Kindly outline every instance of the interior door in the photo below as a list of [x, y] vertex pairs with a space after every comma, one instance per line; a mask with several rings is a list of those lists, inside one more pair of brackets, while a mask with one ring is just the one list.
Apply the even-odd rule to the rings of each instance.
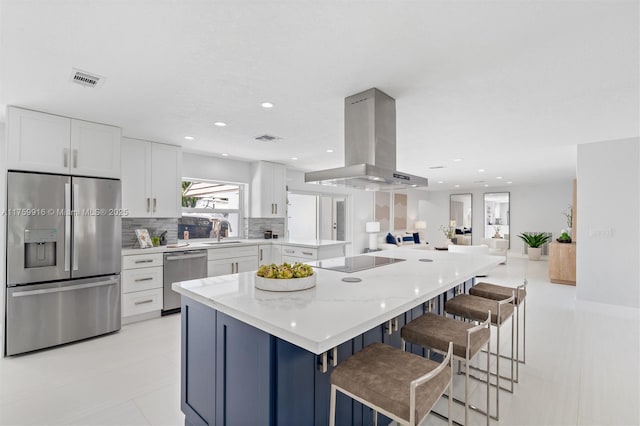
[[345, 227], [346, 207], [346, 201], [345, 197], [334, 197], [332, 201], [333, 201], [332, 216], [332, 240], [345, 241], [346, 233]]

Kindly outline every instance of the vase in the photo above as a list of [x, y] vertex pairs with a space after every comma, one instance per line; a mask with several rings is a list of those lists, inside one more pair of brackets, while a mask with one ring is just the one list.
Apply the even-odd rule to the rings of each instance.
[[535, 248], [531, 247], [529, 247], [527, 251], [529, 260], [535, 261], [539, 261], [541, 256], [541, 251], [543, 250], [539, 247]]

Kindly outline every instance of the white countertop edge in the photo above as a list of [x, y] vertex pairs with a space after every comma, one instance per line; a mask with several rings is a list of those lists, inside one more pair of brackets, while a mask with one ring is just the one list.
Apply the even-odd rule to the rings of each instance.
[[487, 267], [496, 267], [503, 261], [501, 256], [490, 256], [496, 259], [491, 265], [485, 265], [465, 275], [461, 275], [454, 280], [443, 284], [432, 291], [411, 299], [397, 307], [384, 312], [369, 319], [341, 333], [319, 342], [310, 340], [299, 334], [291, 333], [289, 329], [280, 328], [271, 323], [263, 321], [246, 313], [229, 307], [184, 288], [178, 283], [172, 284], [172, 289], [185, 296], [268, 333], [318, 355], [360, 335], [367, 331], [388, 321], [426, 302], [460, 284], [476, 276], [480, 272], [486, 271]]
[[[145, 254], [195, 250], [207, 249], [215, 249], [241, 247], [270, 244], [275, 245], [286, 245], [309, 248], [316, 248], [330, 246], [351, 244], [351, 242], [343, 241], [326, 240], [310, 241], [289, 241], [285, 239], [240, 239], [238, 243], [216, 244], [212, 245], [206, 244], [216, 241], [213, 239], [203, 239], [198, 241], [190, 240], [189, 245], [184, 247], [170, 248], [167, 245], [144, 249], [140, 248], [121, 248], [121, 255], [141, 255]], [[185, 242], [180, 240], [180, 244]]]

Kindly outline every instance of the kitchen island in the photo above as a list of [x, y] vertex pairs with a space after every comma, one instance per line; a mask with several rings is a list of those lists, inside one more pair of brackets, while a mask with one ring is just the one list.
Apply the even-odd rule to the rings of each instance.
[[[380, 341], [399, 347], [400, 342], [399, 329], [406, 322], [424, 313], [426, 309], [440, 311], [444, 301], [462, 286], [470, 287], [476, 274], [499, 264], [503, 259], [497, 256], [460, 254], [410, 248], [402, 248], [389, 251], [375, 252], [375, 256], [404, 259], [396, 263], [352, 273], [315, 268], [317, 285], [312, 289], [296, 292], [269, 292], [254, 289], [254, 271], [172, 284], [173, 289], [182, 294], [182, 386], [181, 407], [188, 425], [212, 424], [295, 425], [329, 424], [329, 375], [334, 365], [372, 342]], [[337, 410], [338, 424], [371, 424], [369, 410], [347, 398], [339, 398]], [[361, 278], [357, 283], [342, 282], [345, 277]], [[422, 353], [422, 348], [410, 347], [415, 353]], [[381, 418], [380, 424], [388, 424], [388, 419]]]

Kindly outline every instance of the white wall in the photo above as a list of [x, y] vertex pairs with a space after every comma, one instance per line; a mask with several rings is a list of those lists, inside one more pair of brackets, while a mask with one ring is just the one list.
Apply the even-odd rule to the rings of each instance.
[[[510, 251], [517, 254], [522, 254], [524, 250], [524, 243], [516, 236], [523, 232], [531, 231], [552, 232], [555, 239], [559, 235], [559, 231], [567, 226], [565, 218], [562, 214], [572, 202], [573, 188], [572, 180], [565, 180], [557, 182], [539, 185], [492, 187], [479, 190], [465, 191], [472, 193], [473, 227], [473, 244], [481, 244], [483, 239], [484, 197], [484, 192], [510, 192], [510, 238], [511, 246]], [[445, 237], [439, 229], [440, 225], [449, 226], [449, 198], [450, 194], [466, 193], [464, 190], [449, 191], [427, 192], [428, 196], [420, 201], [418, 210], [420, 219], [427, 221], [426, 240], [432, 245], [443, 243]]]
[[585, 301], [625, 306], [633, 308], [640, 308], [640, 242], [639, 211], [640, 188], [640, 138], [578, 145], [577, 172], [577, 275], [577, 299]]
[[[0, 216], [0, 270], [0, 317], [1, 321], [0, 328], [0, 357], [4, 352], [4, 329], [5, 307], [6, 279], [5, 268], [6, 258], [5, 253], [6, 239], [5, 235], [6, 221], [6, 215]], [[5, 213], [6, 209], [6, 156], [7, 158], [5, 124], [0, 122], [0, 210]]]
[[183, 177], [187, 177], [238, 183], [250, 183], [251, 179], [251, 162], [240, 161], [184, 152], [183, 156], [182, 171]]
[[288, 194], [287, 225], [289, 238], [297, 240], [317, 240], [316, 230], [317, 232], [317, 197], [315, 196], [300, 194]]

